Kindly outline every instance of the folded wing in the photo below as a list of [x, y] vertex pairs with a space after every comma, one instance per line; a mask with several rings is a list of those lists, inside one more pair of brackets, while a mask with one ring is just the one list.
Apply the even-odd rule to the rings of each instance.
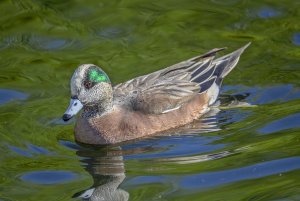
[[225, 48], [214, 49], [203, 55], [198, 56], [147, 75], [141, 76], [115, 86], [114, 89], [114, 98], [115, 104], [127, 104], [126, 106], [130, 109], [140, 111], [146, 113], [150, 113], [159, 114], [175, 110], [198, 94], [208, 91], [213, 88], [218, 88], [213, 90], [215, 97], [218, 96], [220, 86], [224, 77], [232, 70], [238, 61], [240, 55], [249, 44], [232, 53], [216, 59], [215, 58], [216, 53], [224, 49]]

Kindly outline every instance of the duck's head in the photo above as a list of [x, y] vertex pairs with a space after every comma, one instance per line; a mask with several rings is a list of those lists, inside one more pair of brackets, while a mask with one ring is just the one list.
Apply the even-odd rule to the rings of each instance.
[[112, 86], [110, 80], [106, 74], [102, 69], [97, 66], [93, 64], [83, 64], [78, 67], [75, 71], [71, 79], [70, 85], [71, 87], [71, 97], [70, 104], [68, 108], [62, 117], [64, 121], [68, 121], [70, 119], [75, 115], [83, 108], [87, 110], [87, 112], [101, 113], [108, 109], [107, 107], [111, 107], [113, 92]]

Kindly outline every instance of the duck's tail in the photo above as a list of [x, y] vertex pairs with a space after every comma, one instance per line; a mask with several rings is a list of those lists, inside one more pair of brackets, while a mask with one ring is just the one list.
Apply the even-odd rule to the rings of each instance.
[[236, 65], [238, 63], [240, 55], [244, 52], [244, 50], [252, 43], [250, 42], [241, 48], [233, 52], [222, 57], [218, 58], [212, 62], [216, 65], [216, 69], [214, 74], [220, 79], [222, 79], [230, 73]]
[[[208, 89], [206, 90], [210, 98], [209, 105], [211, 105], [215, 103], [218, 97], [222, 83], [223, 79], [231, 72], [238, 62], [240, 56], [243, 52], [251, 43], [247, 44], [241, 48], [231, 53], [216, 59], [212, 61], [212, 65], [214, 66], [212, 75], [211, 77], [215, 79], [211, 79], [210, 83], [208, 82], [202, 83], [206, 85], [206, 86], [201, 86], [202, 84], [201, 85], [200, 83], [200, 88], [204, 89], [204, 88]], [[208, 84], [209, 87], [207, 87]]]

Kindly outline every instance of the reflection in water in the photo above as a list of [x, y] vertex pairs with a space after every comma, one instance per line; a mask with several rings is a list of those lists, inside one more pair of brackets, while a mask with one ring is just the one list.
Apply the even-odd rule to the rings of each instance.
[[243, 147], [232, 151], [225, 151], [217, 153], [209, 154], [198, 155], [192, 156], [174, 157], [165, 158], [155, 159], [154, 161], [161, 163], [166, 163], [183, 164], [187, 164], [198, 163], [207, 161], [214, 160], [230, 156], [230, 155], [237, 154], [246, 149], [247, 149], [247, 147]]
[[85, 169], [93, 178], [94, 182], [93, 186], [86, 190], [77, 193], [72, 197], [78, 197], [84, 200], [99, 201], [97, 200], [114, 201], [127, 201], [129, 198], [129, 194], [122, 189], [118, 188], [123, 181], [125, 177], [125, 171], [123, 158], [122, 151], [120, 147], [96, 147], [90, 146], [88, 147], [81, 147], [81, 149], [77, 151], [77, 155], [81, 157], [81, 161]]

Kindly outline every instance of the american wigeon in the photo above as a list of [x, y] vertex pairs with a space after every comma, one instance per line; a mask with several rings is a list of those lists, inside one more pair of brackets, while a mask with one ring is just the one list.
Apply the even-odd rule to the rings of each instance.
[[75, 115], [83, 108], [83, 111], [77, 120], [75, 128], [75, 138], [78, 142], [90, 144], [111, 144], [134, 139], [154, 134], [187, 124], [200, 117], [208, 111], [211, 105], [215, 103], [218, 97], [223, 79], [236, 65], [242, 52], [251, 44], [249, 43], [243, 47], [227, 55], [215, 59], [215, 54], [225, 48], [214, 49], [201, 56], [197, 56], [193, 58], [152, 73], [132, 79], [128, 81], [117, 85], [113, 87], [109, 78], [103, 70], [94, 64], [84, 64], [79, 66], [75, 71], [71, 79], [71, 99], [69, 107], [63, 116], [63, 120], [67, 121]]

